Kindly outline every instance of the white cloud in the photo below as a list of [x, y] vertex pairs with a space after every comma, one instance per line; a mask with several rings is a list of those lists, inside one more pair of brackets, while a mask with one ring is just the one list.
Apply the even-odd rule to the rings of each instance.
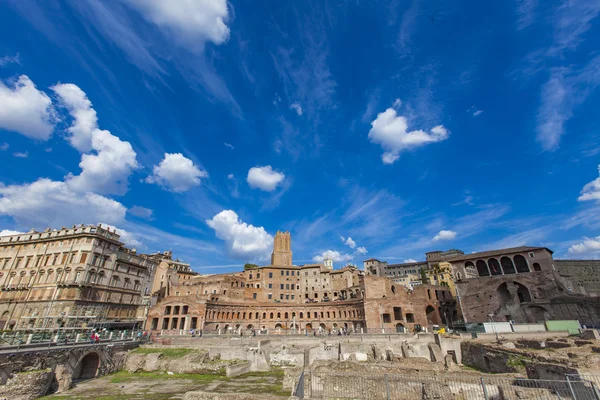
[[20, 66], [20, 54], [18, 53], [14, 56], [6, 56], [0, 57], [0, 67], [13, 63], [19, 64]]
[[272, 169], [273, 168], [269, 165], [261, 167], [254, 167], [250, 168], [247, 177], [247, 181], [250, 187], [259, 189], [270, 192], [276, 189], [276, 187], [282, 183], [285, 178], [285, 175]]
[[364, 255], [367, 254], [367, 249], [363, 246], [359, 246], [361, 247], [357, 247], [355, 252], [358, 254]]
[[4, 151], [8, 150], [9, 146], [10, 147], [8, 143], [4, 142], [1, 146], [0, 144], [0, 151]]
[[234, 174], [230, 173], [230, 175], [229, 173], [227, 177], [229, 180], [233, 180], [234, 178]]
[[351, 248], [354, 249], [356, 248], [356, 243], [351, 237], [345, 238], [342, 236], [340, 236], [342, 242]]
[[298, 116], [300, 116], [303, 114], [303, 110], [301, 104], [297, 102], [294, 103], [290, 105], [290, 109], [294, 109]]
[[398, 98], [394, 101], [393, 106], [393, 108], [397, 108], [396, 109], [401, 107], [402, 103], [402, 102], [400, 98]]
[[77, 192], [64, 182], [53, 181], [44, 178], [30, 184], [7, 186], [0, 184], [0, 215], [9, 215], [20, 225], [28, 228], [35, 227], [39, 228], [63, 226], [85, 223], [95, 223], [100, 220], [106, 221], [110, 223], [119, 223], [125, 218], [126, 208], [118, 202], [94, 193], [86, 192]]
[[422, 146], [432, 143], [439, 142], [447, 139], [449, 135], [448, 130], [441, 125], [432, 128], [430, 133], [420, 130], [407, 132], [408, 126], [407, 118], [403, 116], [398, 116], [396, 110], [392, 108], [388, 108], [385, 112], [380, 113], [372, 123], [372, 127], [368, 135], [369, 139], [374, 143], [380, 144], [385, 151], [382, 157], [382, 161], [386, 164], [392, 164], [398, 159], [401, 151]]
[[433, 239], [433, 241], [438, 241], [451, 240], [456, 238], [457, 233], [453, 231], [449, 230], [442, 230], [438, 232], [438, 233]]
[[319, 263], [324, 261], [325, 258], [330, 259], [334, 262], [347, 262], [353, 259], [355, 257], [350, 254], [343, 254], [338, 251], [330, 250], [326, 250], [320, 254], [313, 257], [313, 261]]
[[98, 129], [98, 121], [96, 112], [92, 107], [92, 103], [84, 93], [78, 86], [68, 83], [66, 84], [57, 84], [50, 88], [59, 96], [59, 104], [66, 108], [74, 119], [73, 124], [66, 130], [71, 134], [68, 138], [71, 145], [80, 152], [89, 152], [92, 148], [92, 141], [94, 134]]
[[193, 0], [179, 1], [149, 0], [125, 0], [128, 4], [141, 13], [146, 20], [168, 30], [174, 37], [184, 44], [189, 45], [200, 42], [211, 41], [216, 44], [221, 44], [228, 40], [230, 31], [226, 24], [228, 17], [227, 0]]
[[69, 174], [66, 178], [66, 182], [75, 190], [82, 192], [97, 192], [103, 194], [117, 194], [121, 195], [127, 193], [128, 183], [128, 179], [134, 169], [138, 169], [138, 164], [136, 160], [136, 153], [129, 142], [122, 141], [108, 131], [104, 130], [95, 130], [92, 140], [92, 147], [96, 152], [96, 154], [83, 154], [79, 165], [83, 171], [78, 175]]
[[480, 109], [478, 109], [474, 111], [472, 115], [476, 117], [477, 116], [481, 115], [484, 111]]
[[118, 228], [112, 225], [105, 223], [101, 223], [102, 227], [107, 228], [112, 231], [116, 231], [117, 234], [120, 235], [120, 241], [124, 243], [127, 247], [131, 248], [136, 247], [143, 247], [143, 244], [137, 239], [135, 235], [130, 232], [123, 229]]
[[405, 259], [404, 258], [403, 263], [414, 263], [418, 261], [416, 260], [412, 259], [408, 258], [410, 259]]
[[97, 192], [103, 194], [126, 194], [128, 187], [128, 179], [132, 172], [139, 167], [136, 158], [137, 154], [129, 142], [121, 140], [106, 130], [98, 129], [97, 115], [85, 93], [76, 84], [55, 84], [51, 89], [58, 95], [60, 104], [67, 109], [74, 121], [68, 129], [69, 135], [68, 142], [77, 150], [84, 153], [93, 151], [93, 154], [83, 154], [79, 165], [83, 171], [78, 175], [69, 174], [65, 180], [73, 190], [84, 192]]
[[[579, 201], [583, 201], [596, 200], [600, 202], [600, 177], [599, 177], [584, 186], [578, 199]], [[600, 173], [600, 164], [598, 167], [599, 175]]]
[[232, 144], [225, 142], [224, 141], [224, 145], [229, 148], [233, 150], [234, 148], [234, 146]]
[[24, 152], [17, 152], [13, 153], [13, 156], [19, 158], [28, 158], [28, 152], [26, 151]]
[[44, 141], [49, 139], [54, 129], [55, 115], [51, 100], [44, 92], [38, 90], [33, 82], [26, 75], [22, 75], [11, 86], [7, 86], [0, 80], [0, 128], [17, 132], [27, 137]]
[[129, 209], [128, 208], [128, 213], [129, 213], [140, 218], [146, 219], [151, 221], [155, 219], [154, 217], [153, 210], [140, 206], [135, 205]]
[[549, 80], [541, 87], [540, 104], [537, 115], [536, 138], [545, 151], [555, 151], [559, 146], [561, 137], [565, 134], [565, 127], [567, 123], [573, 116], [573, 111], [586, 100], [589, 96], [600, 84], [600, 76], [597, 72], [600, 68], [600, 56], [596, 56], [579, 71], [565, 67], [552, 69]]
[[184, 192], [201, 183], [201, 179], [209, 176], [206, 172], [201, 170], [189, 159], [185, 157], [180, 153], [172, 153], [174, 154], [165, 153], [164, 159], [157, 165], [153, 169], [153, 175], [146, 178], [146, 183], [155, 183], [171, 191], [179, 193]]
[[265, 231], [264, 227], [257, 227], [246, 223], [240, 220], [237, 214], [231, 210], [224, 210], [205, 222], [215, 231], [217, 237], [225, 241], [229, 253], [235, 257], [247, 260], [263, 259], [267, 257], [271, 250], [273, 242], [273, 237]]
[[0, 231], [0, 236], [9, 236], [16, 235], [24, 233], [22, 232], [12, 230], [4, 229]]
[[573, 245], [568, 249], [569, 254], [573, 254], [581, 256], [600, 256], [600, 236], [594, 238], [584, 238], [583, 242], [578, 244]]

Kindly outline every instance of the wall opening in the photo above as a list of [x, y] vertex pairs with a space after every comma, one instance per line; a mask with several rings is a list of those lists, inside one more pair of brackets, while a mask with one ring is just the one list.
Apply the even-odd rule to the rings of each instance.
[[84, 379], [91, 379], [96, 377], [97, 375], [100, 363], [99, 355], [94, 352], [87, 354], [80, 362], [76, 370], [73, 378], [79, 380]]
[[514, 265], [512, 261], [509, 257], [504, 256], [500, 260], [504, 274], [513, 274], [515, 273], [515, 269]]

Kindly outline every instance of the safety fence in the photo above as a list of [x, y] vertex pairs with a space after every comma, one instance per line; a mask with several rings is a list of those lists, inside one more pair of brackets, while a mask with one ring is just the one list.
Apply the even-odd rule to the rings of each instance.
[[436, 399], [473, 400], [516, 400], [520, 399], [543, 400], [571, 399], [576, 400], [600, 400], [599, 376], [566, 375], [564, 380], [543, 380], [520, 378], [497, 377], [492, 375], [475, 376], [443, 374], [435, 376], [384, 374], [357, 374], [324, 372], [303, 372], [295, 388], [294, 395], [299, 398], [322, 399], [387, 400], [413, 400]]

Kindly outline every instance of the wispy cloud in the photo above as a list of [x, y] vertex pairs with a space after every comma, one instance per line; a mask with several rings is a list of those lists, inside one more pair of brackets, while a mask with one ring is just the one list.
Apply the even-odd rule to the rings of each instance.
[[559, 146], [561, 137], [566, 133], [565, 125], [571, 118], [576, 107], [584, 102], [587, 98], [600, 84], [600, 56], [596, 56], [585, 65], [582, 69], [574, 70], [568, 67], [552, 69], [549, 80], [543, 85], [540, 97], [541, 101], [537, 117], [537, 139], [544, 150], [551, 151], [556, 150]]
[[9, 64], [15, 63], [19, 65], [21, 65], [20, 58], [20, 54], [18, 53], [17, 52], [15, 56], [11, 56], [5, 55], [7, 56], [0, 57], [0, 67], [3, 67]]
[[23, 152], [14, 152], [13, 155], [14, 157], [21, 158], [28, 158], [29, 155], [27, 151]]
[[516, 0], [517, 5], [516, 9], [517, 15], [517, 29], [522, 30], [528, 27], [535, 22], [535, 18], [536, 16], [535, 12], [538, 5], [538, 0]]

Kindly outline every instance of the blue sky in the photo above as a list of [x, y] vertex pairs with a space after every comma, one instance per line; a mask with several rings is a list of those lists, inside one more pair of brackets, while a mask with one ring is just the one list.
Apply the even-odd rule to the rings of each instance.
[[157, 0], [57, 1], [10, 0], [0, 3], [0, 228], [5, 233], [84, 223], [107, 223], [120, 229], [126, 243], [146, 252], [169, 249], [203, 273], [237, 270], [246, 261], [266, 262], [276, 230], [291, 230], [295, 263], [302, 264], [333, 256], [337, 267], [373, 256], [393, 262], [424, 258], [424, 251], [458, 248], [468, 252], [527, 244], [551, 247], [557, 257], [600, 258], [600, 129], [597, 110], [600, 103], [600, 1], [578, 0], [567, 1], [509, 0], [500, 2], [388, 1], [240, 1], [206, 0], [167, 2]]

